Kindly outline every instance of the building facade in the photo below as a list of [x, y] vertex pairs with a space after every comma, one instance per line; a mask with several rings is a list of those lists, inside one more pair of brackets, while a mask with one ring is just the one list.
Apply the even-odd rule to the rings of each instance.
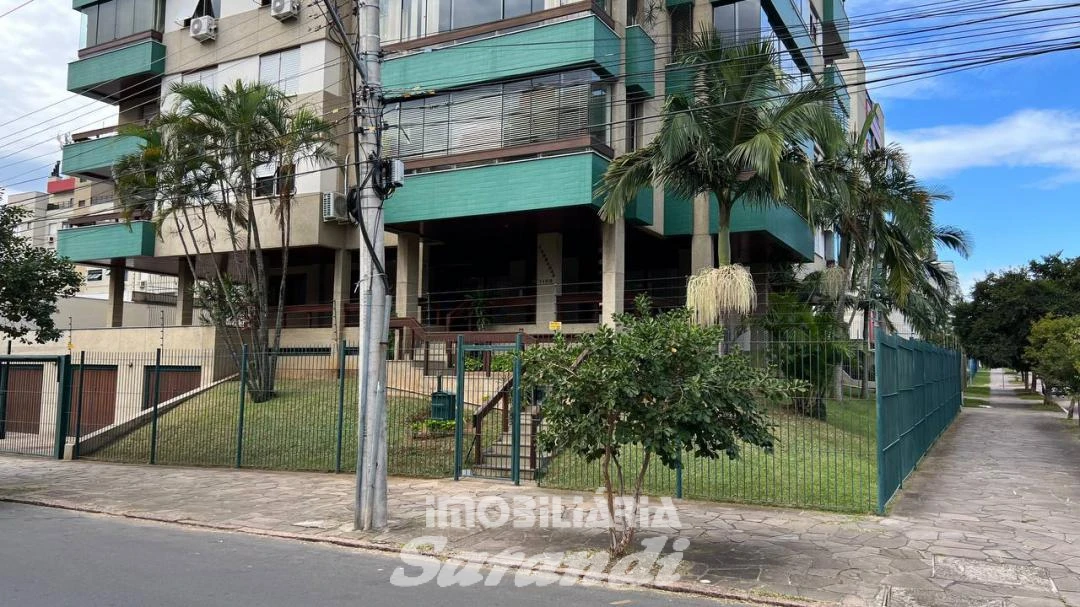
[[[627, 307], [637, 293], [648, 293], [660, 304], [682, 304], [687, 276], [713, 263], [717, 217], [707, 209], [657, 188], [642, 190], [622, 221], [608, 225], [597, 218], [596, 183], [614, 157], [651, 141], [666, 92], [679, 81], [671, 57], [695, 30], [713, 28], [734, 42], [769, 37], [782, 50], [777, 62], [793, 82], [828, 81], [837, 85], [837, 107], [856, 123], [866, 104], [860, 61], [850, 46], [843, 0], [598, 0], [383, 0], [383, 91], [387, 101], [384, 150], [406, 162], [407, 183], [385, 202], [387, 260], [397, 317], [410, 318], [433, 330], [550, 332], [554, 321], [565, 331], [589, 330]], [[84, 14], [83, 49], [69, 67], [68, 89], [117, 107], [119, 124], [143, 123], [171, 103], [168, 90], [174, 82], [199, 82], [215, 88], [239, 80], [269, 82], [331, 119], [348, 115], [351, 64], [316, 3], [238, 0], [74, 0], [74, 8]], [[338, 165], [306, 171], [296, 179], [284, 344], [336, 343], [356, 323], [359, 231], [323, 206], [324, 197], [345, 192], [348, 139], [342, 131]], [[107, 277], [108, 327], [123, 328], [122, 296], [130, 274], [166, 276], [176, 284], [176, 304], [168, 328], [178, 337], [197, 323], [190, 275], [182, 241], [166, 228], [158, 235], [149, 221], [118, 222], [118, 208], [91, 204], [54, 236], [61, 253]], [[732, 219], [734, 260], [761, 274], [772, 263], [826, 264], [831, 239], [789, 208], [738, 208]], [[90, 196], [70, 195], [69, 200], [94, 200], [93, 187], [105, 191], [116, 159], [139, 148], [139, 139], [106, 129], [73, 135], [63, 154], [62, 172], [90, 188]], [[269, 204], [257, 205], [260, 224], [273, 222]], [[229, 251], [224, 237], [210, 236], [221, 253]]]

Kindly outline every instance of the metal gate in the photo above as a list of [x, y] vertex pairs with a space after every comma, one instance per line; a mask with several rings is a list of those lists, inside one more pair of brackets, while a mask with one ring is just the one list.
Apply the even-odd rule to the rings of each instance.
[[55, 356], [0, 355], [0, 453], [51, 456], [62, 459], [64, 455], [69, 414], [71, 410], [71, 363], [69, 355]]
[[[535, 438], [530, 434], [523, 443], [521, 417], [521, 356], [524, 342], [523, 335], [519, 334], [514, 344], [465, 344], [463, 336], [458, 336], [456, 349], [455, 480], [468, 477], [509, 480], [519, 485], [523, 475], [522, 460], [534, 452]], [[501, 353], [510, 353], [513, 360], [510, 372], [490, 373], [467, 372], [466, 360], [474, 356], [482, 357], [490, 369], [490, 359]], [[527, 469], [525, 476], [531, 476], [533, 470]]]

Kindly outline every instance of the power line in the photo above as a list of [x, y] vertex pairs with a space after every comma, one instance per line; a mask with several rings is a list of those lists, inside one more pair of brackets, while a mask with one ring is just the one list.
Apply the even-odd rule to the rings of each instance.
[[[4, 126], [18, 120], [20, 120], [31, 114], [46, 108], [54, 106], [68, 100], [66, 99], [54, 103], [29, 113], [12, 120], [4, 123], [0, 123], [0, 126]], [[1000, 6], [1001, 3], [985, 2], [980, 1], [961, 5], [962, 7], [975, 8], [981, 6]], [[566, 41], [544, 42], [531, 43], [534, 45], [539, 45], [552, 43], [563, 44], [568, 43], [575, 44], [581, 44], [580, 40], [575, 41]], [[908, 14], [902, 17], [893, 21], [899, 21], [920, 18], [919, 14]], [[134, 88], [153, 81], [157, 77], [150, 77], [141, 82], [128, 87], [128, 89]], [[254, 35], [255, 31], [235, 41], [230, 44], [235, 44], [248, 37]], [[1004, 4], [1008, 4], [1031, 1], [1029, 0], [1010, 0]], [[949, 4], [949, 1], [931, 3], [922, 6], [930, 6], [938, 4]], [[898, 11], [894, 9], [890, 11], [881, 11], [881, 14], [890, 14]], [[166, 56], [166, 59], [179, 53], [179, 50]], [[6, 137], [23, 132], [24, 131], [17, 131], [14, 133], [9, 133]], [[882, 19], [878, 23], [883, 23], [890, 21]], [[856, 22], [856, 20], [849, 20], [849, 22]], [[960, 8], [954, 8], [953, 10], [960, 10]], [[281, 35], [289, 32], [282, 32]], [[874, 13], [864, 13], [867, 14], [876, 14]], [[71, 98], [76, 97], [74, 94]], [[490, 44], [487, 48], [491, 48]], [[89, 103], [85, 105], [91, 105]]]
[[2, 18], [13, 13], [18, 10], [28, 5], [35, 0], [27, 0], [22, 3], [9, 10], [4, 12], [5, 13], [0, 14], [0, 18]]
[[[20, 151], [24, 151], [25, 149], [29, 149], [38, 145], [45, 143], [46, 142], [42, 142], [37, 144], [33, 144], [15, 152], [8, 154], [8, 157], [19, 152]], [[153, 98], [139, 105], [144, 105], [157, 102], [157, 98]], [[1048, 10], [1052, 8], [1061, 8], [1064, 6], [1055, 6], [1051, 7], [1041, 7]], [[1022, 2], [1028, 0], [1012, 0], [1012, 2]], [[1018, 13], [1010, 13], [1010, 15], [1024, 14], [1024, 12], [1020, 12]], [[42, 154], [36, 157], [43, 157], [51, 154]], [[572, 41], [572, 43], [576, 43], [580, 44], [580, 41]], [[1063, 5], [1066, 6], [1071, 6], [1076, 5], [1075, 4]], [[30, 159], [19, 161], [24, 162], [30, 160]], [[965, 37], [971, 37], [975, 35], [973, 34]], [[534, 43], [537, 44], [546, 44], [547, 42], [543, 43]], [[66, 121], [72, 120], [71, 118]], [[654, 70], [655, 72], [660, 70]], [[287, 32], [282, 32], [285, 33]]]

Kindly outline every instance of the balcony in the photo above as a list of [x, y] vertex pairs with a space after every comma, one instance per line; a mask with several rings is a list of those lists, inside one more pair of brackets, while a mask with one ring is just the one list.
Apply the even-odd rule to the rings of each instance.
[[652, 98], [656, 92], [655, 77], [655, 43], [640, 25], [626, 27], [626, 53], [627, 57], [626, 66], [626, 85], [628, 93], [640, 93]]
[[794, 0], [774, 0], [768, 3], [763, 3], [763, 8], [773, 13], [774, 22], [779, 24], [775, 29], [780, 39], [786, 41], [789, 48], [793, 51], [794, 57], [803, 69], [813, 69], [820, 51], [815, 45], [808, 28]]
[[834, 109], [837, 116], [846, 131], [850, 129], [851, 97], [847, 88], [847, 84], [840, 70], [835, 65], [831, 65], [825, 69], [825, 82], [827, 86], [833, 89], [835, 98], [834, 105]]
[[164, 73], [166, 48], [162, 43], [152, 39], [139, 41], [68, 63], [68, 90], [106, 103], [117, 104], [119, 100], [151, 89], [159, 84], [159, 77]]
[[75, 142], [64, 146], [62, 154], [62, 172], [67, 175], [107, 180], [112, 179], [112, 167], [115, 162], [124, 156], [139, 152], [144, 141], [138, 137], [118, 135], [113, 127], [74, 135]]
[[850, 42], [850, 22], [846, 13], [844, 0], [824, 0], [823, 31], [824, 47], [823, 51], [826, 59], [831, 60], [842, 59], [848, 57], [848, 49]]
[[791, 208], [784, 206], [750, 206], [740, 202], [733, 208], [731, 220], [732, 248], [734, 258], [751, 262], [809, 262], [814, 260], [814, 246], [813, 233], [806, 220]]
[[[808, 262], [814, 260], [814, 249], [813, 234], [806, 220], [790, 208], [777, 206], [759, 207], [737, 203], [732, 212], [731, 223], [731, 237], [733, 260], [742, 263], [774, 262]], [[665, 191], [664, 234], [668, 236], [693, 234], [691, 201]], [[716, 234], [719, 230], [717, 205], [714, 198], [710, 206], [709, 233]]]
[[57, 250], [59, 255], [76, 262], [103, 261], [118, 258], [153, 256], [155, 251], [155, 231], [151, 221], [134, 221], [129, 223], [114, 223], [65, 229], [58, 232], [57, 241]]
[[[564, 155], [407, 175], [405, 184], [386, 204], [386, 223], [391, 226], [405, 223], [589, 205], [599, 206], [599, 202], [594, 195], [594, 189], [607, 167], [609, 160], [594, 152], [583, 152]], [[644, 193], [627, 210], [627, 219], [638, 224], [652, 222], [651, 192], [646, 206]]]
[[412, 91], [427, 93], [488, 82], [577, 67], [594, 68], [608, 76], [617, 76], [621, 70], [620, 40], [608, 25], [597, 16], [591, 14], [573, 20], [546, 24], [502, 34], [493, 32], [491, 37], [389, 58], [382, 67], [383, 85], [388, 98], [402, 98]]

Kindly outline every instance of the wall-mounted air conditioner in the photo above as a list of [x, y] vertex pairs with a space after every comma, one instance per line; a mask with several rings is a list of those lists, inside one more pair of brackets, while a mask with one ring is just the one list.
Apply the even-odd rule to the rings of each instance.
[[322, 194], [322, 216], [324, 222], [338, 222], [342, 223], [349, 222], [347, 207], [346, 198], [343, 194], [335, 192], [327, 192]]
[[191, 19], [189, 27], [189, 35], [193, 38], [201, 42], [216, 39], [217, 25], [216, 19], [211, 16], [199, 16]]
[[270, 10], [271, 16], [280, 21], [283, 21], [297, 17], [299, 14], [300, 5], [299, 0], [271, 0], [270, 5]]

